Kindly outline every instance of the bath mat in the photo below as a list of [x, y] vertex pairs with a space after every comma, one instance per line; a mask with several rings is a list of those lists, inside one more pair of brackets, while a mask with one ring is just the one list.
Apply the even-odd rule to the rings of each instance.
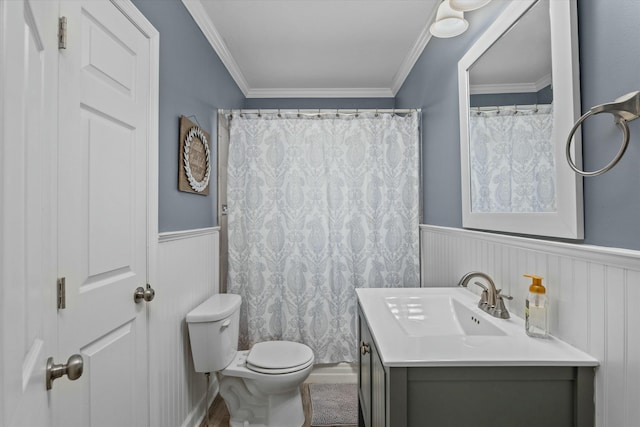
[[331, 426], [354, 425], [358, 424], [358, 409], [357, 384], [317, 384], [313, 383], [309, 385], [312, 410], [312, 415], [311, 426]]

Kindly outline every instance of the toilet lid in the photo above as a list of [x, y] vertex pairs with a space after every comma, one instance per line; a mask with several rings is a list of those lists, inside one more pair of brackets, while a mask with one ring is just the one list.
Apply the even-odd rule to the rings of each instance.
[[308, 346], [299, 343], [287, 341], [271, 341], [254, 344], [247, 358], [247, 367], [258, 372], [264, 372], [281, 373], [299, 370], [309, 365], [313, 360], [313, 352]]

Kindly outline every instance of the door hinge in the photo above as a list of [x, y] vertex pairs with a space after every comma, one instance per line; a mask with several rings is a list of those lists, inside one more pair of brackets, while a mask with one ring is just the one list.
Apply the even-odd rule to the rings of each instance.
[[59, 18], [58, 35], [58, 45], [59, 49], [66, 49], [67, 45], [67, 18], [63, 16]]
[[66, 279], [63, 277], [57, 279], [57, 308], [60, 309], [65, 309], [66, 307]]

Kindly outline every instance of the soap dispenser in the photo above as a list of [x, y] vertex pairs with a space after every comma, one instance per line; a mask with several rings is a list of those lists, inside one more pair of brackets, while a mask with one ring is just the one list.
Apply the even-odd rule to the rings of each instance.
[[548, 336], [547, 311], [548, 305], [545, 287], [542, 284], [542, 277], [524, 274], [533, 280], [530, 286], [525, 308], [525, 316], [526, 320], [525, 325], [527, 335], [534, 337], [543, 338]]

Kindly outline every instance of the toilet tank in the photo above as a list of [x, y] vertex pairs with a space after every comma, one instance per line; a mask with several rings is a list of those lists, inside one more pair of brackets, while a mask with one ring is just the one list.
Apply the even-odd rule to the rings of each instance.
[[241, 301], [241, 296], [234, 294], [215, 294], [187, 314], [186, 319], [188, 326], [193, 361], [196, 372], [214, 372], [224, 369], [233, 359], [237, 352], [239, 329], [239, 316]]

